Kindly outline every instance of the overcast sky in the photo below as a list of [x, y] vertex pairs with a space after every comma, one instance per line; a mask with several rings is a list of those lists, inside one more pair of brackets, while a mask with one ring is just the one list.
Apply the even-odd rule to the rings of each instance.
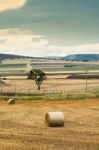
[[82, 53], [99, 53], [99, 0], [0, 0], [0, 53], [4, 53], [17, 54], [32, 56], [64, 56], [69, 54]]

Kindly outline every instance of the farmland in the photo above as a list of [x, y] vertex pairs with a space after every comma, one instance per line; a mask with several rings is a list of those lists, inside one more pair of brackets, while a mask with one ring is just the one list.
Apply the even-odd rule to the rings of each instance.
[[39, 59], [35, 60], [26, 60], [28, 59], [24, 60], [25, 59], [21, 60], [10, 60], [6, 61], [8, 60], [2, 61], [2, 63], [0, 65], [0, 74], [2, 75], [11, 74], [9, 75], [14, 74], [26, 74], [28, 67], [29, 64], [30, 66], [30, 67], [34, 69], [37, 68], [35, 69], [40, 69], [44, 71], [45, 72], [49, 73], [54, 72], [58, 73], [59, 72], [76, 71], [85, 71], [86, 69], [90, 71], [90, 70], [93, 71], [97, 70], [98, 72], [99, 68], [99, 62], [73, 62], [67, 61], [51, 60], [37, 60]]
[[[63, 92], [67, 93], [70, 92], [78, 92], [82, 90], [85, 90], [86, 86], [86, 80], [80, 80], [76, 79], [78, 80], [63, 79], [55, 78], [57, 79], [51, 78], [49, 77], [48, 79], [44, 81], [44, 82], [41, 86], [41, 91], [39, 92], [50, 92], [48, 93], [53, 92], [51, 93], [56, 92], [60, 92], [58, 93]], [[4, 84], [1, 84], [0, 89], [0, 91], [5, 92], [9, 92], [13, 91], [11, 92], [24, 93], [31, 93], [36, 92], [34, 93], [38, 92], [37, 87], [34, 81], [25, 79], [25, 77], [23, 78], [24, 77], [20, 78], [22, 77], [17, 78], [13, 77], [13, 79], [10, 77], [8, 77], [7, 80], [3, 81]], [[92, 79], [94, 80], [88, 80], [88, 89], [90, 89], [94, 88], [99, 87], [99, 80], [98, 80]]]
[[[68, 100], [64, 101], [41, 101], [43, 102], [38, 101], [26, 102], [18, 101], [15, 105], [11, 106], [7, 105], [6, 102], [1, 102], [0, 105], [0, 149], [3, 150], [9, 150], [7, 149], [14, 150], [47, 150], [45, 149], [52, 150], [72, 150], [76, 149], [91, 150], [98, 150], [99, 148], [99, 110], [98, 105], [99, 107], [99, 101], [97, 100], [81, 100], [77, 101]], [[65, 116], [65, 126], [62, 128], [48, 128], [45, 124], [45, 114], [49, 111], [63, 111]]]
[[[95, 65], [90, 66], [90, 63], [88, 66], [80, 64], [80, 66], [65, 66], [64, 62], [58, 62], [58, 64], [55, 62], [46, 62], [38, 63], [32, 62], [32, 68], [37, 68], [42, 70], [47, 73], [47, 79], [42, 83], [40, 92], [37, 90], [37, 86], [33, 80], [28, 80], [26, 75], [27, 65], [23, 63], [17, 63], [13, 64], [11, 62], [7, 64], [1, 64], [0, 69], [1, 78], [0, 83], [0, 93], [16, 93], [14, 97], [17, 103], [13, 105], [8, 105], [7, 102], [8, 98], [13, 98], [13, 95], [8, 97], [4, 96], [0, 97], [0, 150], [98, 150], [99, 148], [99, 107], [98, 109], [99, 103], [99, 79], [87, 79], [87, 95], [86, 92], [86, 66], [89, 74], [94, 75], [99, 75], [99, 66], [95, 64]], [[48, 111], [61, 111], [64, 113], [65, 121], [65, 126], [62, 128], [50, 128], [45, 125], [45, 116]], [[70, 79], [66, 77], [70, 76], [75, 74], [80, 75], [85, 75], [85, 79]], [[34, 94], [31, 96], [24, 96], [24, 94]], [[16, 95], [18, 94], [23, 94], [20, 96]]]
[[[98, 98], [99, 96], [94, 92], [96, 88], [98, 94], [99, 88], [99, 62], [77, 62], [67, 61], [57, 60], [33, 59], [35, 60], [27, 59], [15, 59], [13, 60], [4, 60], [0, 65], [0, 74], [1, 76], [2, 84], [0, 84], [0, 92], [1, 96], [6, 95], [4, 96], [12, 95], [27, 96], [38, 95], [37, 97], [33, 97], [33, 99], [44, 99], [63, 99], [67, 97], [68, 98], [85, 98], [86, 96], [86, 91], [90, 98]], [[27, 80], [27, 75], [26, 75], [29, 70], [30, 69], [40, 69], [45, 72], [47, 76], [47, 80], [45, 80], [41, 86], [41, 90], [39, 92], [35, 83], [35, 82], [31, 80]], [[86, 67], [87, 69], [87, 79], [88, 77], [87, 86], [87, 90], [86, 87]], [[40, 93], [41, 94], [43, 95], [41, 97]], [[5, 79], [7, 80], [2, 80]]]
[[[47, 80], [45, 80], [41, 87], [41, 93], [45, 92], [50, 93], [68, 93], [85, 92], [86, 88], [86, 75], [85, 77], [86, 71], [86, 67], [87, 69], [87, 75], [97, 75], [97, 79], [92, 79], [88, 80], [87, 85], [88, 90], [99, 87], [99, 82], [98, 78], [99, 70], [99, 62], [73, 62], [54, 60], [27, 60], [26, 58], [26, 62], [23, 58], [23, 60], [6, 60], [1, 63], [0, 68], [1, 79], [5, 78], [6, 76], [6, 80], [2, 82], [4, 82], [4, 84], [1, 84], [0, 88], [0, 92], [17, 93], [38, 93], [37, 86], [36, 86], [34, 81], [28, 80], [26, 74], [29, 68], [34, 68], [43, 70], [47, 75]], [[82, 74], [85, 76], [84, 79], [76, 79], [74, 80], [70, 78], [70, 79], [67, 77], [74, 75], [74, 74], [79, 76], [79, 78]]]

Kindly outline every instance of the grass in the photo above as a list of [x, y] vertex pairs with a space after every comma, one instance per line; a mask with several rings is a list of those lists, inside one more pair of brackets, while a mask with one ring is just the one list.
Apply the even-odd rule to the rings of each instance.
[[[72, 67], [64, 67], [68, 70], [73, 71], [79, 71], [86, 70], [86, 66], [74, 66]], [[87, 66], [87, 70], [99, 70], [99, 66]]]
[[35, 94], [32, 96], [28, 96], [30, 95], [26, 96], [22, 95], [23, 96], [16, 96], [18, 95], [13, 96], [9, 95], [11, 96], [0, 96], [0, 101], [1, 101], [5, 100], [6, 102], [9, 98], [13, 98], [17, 100], [18, 101], [39, 101], [37, 100], [42, 101], [46, 99], [46, 101], [53, 100], [53, 101], [68, 100], [79, 100], [90, 99], [88, 98], [92, 99], [95, 98], [93, 99], [97, 99], [99, 98], [99, 94], [89, 93], [89, 91], [86, 95], [86, 93], [81, 91], [82, 92], [76, 93], [66, 93], [68, 94], [64, 93], [43, 93], [41, 94], [37, 93], [39, 94]]
[[99, 87], [95, 88], [94, 88], [89, 91], [94, 94], [99, 94]]
[[7, 69], [20, 68], [26, 68], [26, 65], [24, 64], [1, 64], [0, 67], [0, 69]]

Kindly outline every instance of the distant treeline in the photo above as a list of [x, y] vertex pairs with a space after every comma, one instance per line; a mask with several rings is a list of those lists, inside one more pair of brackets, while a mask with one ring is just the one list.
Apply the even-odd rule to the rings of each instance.
[[92, 75], [80, 74], [74, 74], [69, 76], [68, 75], [67, 79], [99, 79], [99, 75]]

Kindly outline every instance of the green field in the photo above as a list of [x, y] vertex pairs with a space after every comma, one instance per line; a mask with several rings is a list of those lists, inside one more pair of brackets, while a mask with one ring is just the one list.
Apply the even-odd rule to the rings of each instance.
[[21, 68], [25, 68], [27, 66], [24, 64], [2, 64], [1, 66], [0, 64], [0, 69], [8, 69]]
[[42, 70], [47, 72], [48, 70], [48, 72], [53, 71], [82, 71], [86, 70], [87, 67], [87, 70], [99, 70], [99, 66], [91, 66], [93, 67], [89, 66], [91, 67], [81, 66], [74, 66], [72, 67], [61, 67], [57, 68], [59, 67], [55, 68], [57, 67], [53, 68], [39, 68]]
[[[36, 67], [35, 65], [31, 67], [34, 69], [40, 69], [45, 72], [52, 72], [67, 71], [85, 71], [86, 69], [90, 71], [91, 70], [99, 70], [99, 66], [87, 66], [89, 67], [83, 66], [76, 66], [66, 67], [62, 66], [56, 67], [55, 65], [52, 67], [50, 67], [46, 66], [48, 67], [44, 66], [46, 67], [38, 66]], [[28, 67], [24, 64], [2, 64], [4, 65], [0, 65], [0, 71], [1, 69], [0, 73], [1, 75], [8, 74], [12, 74], [12, 75], [15, 73], [16, 74], [24, 73], [22, 74], [26, 73], [20, 70], [26, 70], [27, 68]], [[8, 71], [11, 69], [12, 71]], [[14, 71], [14, 72], [13, 74], [13, 69]], [[4, 69], [4, 73], [3, 71]]]

